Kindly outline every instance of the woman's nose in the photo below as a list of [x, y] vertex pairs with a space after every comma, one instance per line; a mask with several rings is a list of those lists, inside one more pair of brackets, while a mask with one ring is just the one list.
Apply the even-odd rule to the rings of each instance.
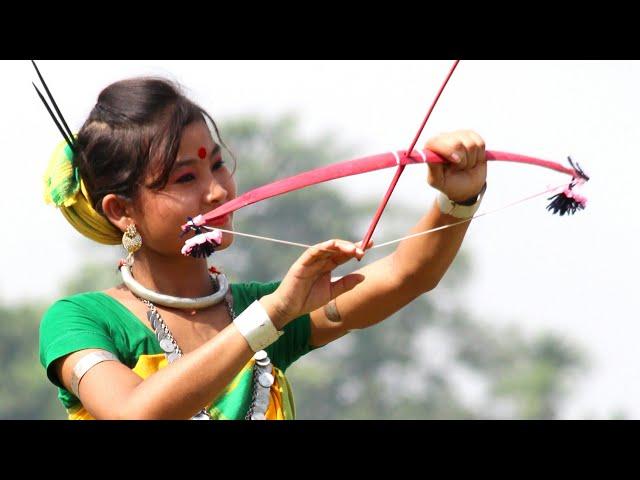
[[228, 192], [221, 184], [214, 181], [211, 181], [208, 189], [206, 193], [206, 199], [207, 203], [211, 204], [215, 204], [222, 203], [227, 198]]

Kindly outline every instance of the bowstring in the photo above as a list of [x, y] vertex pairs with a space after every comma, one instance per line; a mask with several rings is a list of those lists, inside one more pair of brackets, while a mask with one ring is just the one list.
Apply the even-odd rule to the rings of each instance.
[[[500, 211], [517, 205], [540, 196], [560, 189], [566, 186], [566, 183], [549, 188], [541, 192], [528, 196], [492, 210], [475, 215], [469, 218], [456, 222], [424, 231], [412, 234], [376, 245], [372, 246], [369, 250], [380, 248], [393, 244], [398, 243], [404, 240], [432, 233], [459, 225], [481, 217], [496, 213]], [[229, 230], [211, 227], [205, 225], [200, 227], [211, 231], [218, 230], [222, 232], [251, 238], [261, 240], [269, 241], [304, 248], [311, 248], [315, 246], [303, 243], [287, 241], [264, 236], [249, 234], [233, 230]]]

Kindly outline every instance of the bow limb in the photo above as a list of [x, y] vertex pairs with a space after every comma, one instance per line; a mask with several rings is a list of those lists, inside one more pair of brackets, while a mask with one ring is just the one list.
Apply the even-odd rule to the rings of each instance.
[[[193, 226], [201, 226], [244, 207], [276, 196], [335, 179], [351, 176], [396, 166], [404, 166], [417, 163], [448, 163], [446, 159], [435, 153], [428, 150], [422, 152], [414, 150], [408, 156], [406, 151], [398, 151], [385, 153], [337, 163], [305, 172], [253, 189], [209, 212], [194, 218], [193, 221], [182, 226], [183, 231]], [[505, 161], [535, 165], [554, 170], [571, 176], [575, 178], [584, 176], [577, 171], [554, 162], [509, 152], [495, 151], [486, 151], [486, 160]]]
[[566, 167], [556, 162], [536, 158], [515, 153], [499, 151], [486, 151], [485, 154], [487, 160], [500, 161], [505, 161], [519, 163], [529, 164], [557, 171], [571, 176], [575, 178], [584, 178], [584, 174], [572, 168]]
[[[194, 218], [193, 222], [195, 226], [200, 226], [241, 208], [263, 200], [320, 183], [349, 176], [361, 174], [402, 164], [421, 163], [425, 161], [418, 151], [409, 156], [405, 155], [405, 152], [389, 152], [337, 163], [315, 169], [273, 182], [249, 191], [217, 208], [201, 216]], [[185, 224], [183, 229], [189, 225]]]

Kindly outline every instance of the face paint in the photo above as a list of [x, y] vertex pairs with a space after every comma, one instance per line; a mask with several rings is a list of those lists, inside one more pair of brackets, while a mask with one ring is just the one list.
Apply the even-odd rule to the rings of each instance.
[[204, 147], [200, 147], [198, 151], [198, 156], [199, 158], [203, 159], [205, 158], [207, 153], [205, 148]]

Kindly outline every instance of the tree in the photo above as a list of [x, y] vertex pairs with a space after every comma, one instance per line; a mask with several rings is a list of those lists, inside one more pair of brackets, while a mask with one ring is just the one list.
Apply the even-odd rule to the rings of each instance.
[[0, 306], [0, 326], [2, 330], [2, 335], [0, 341], [0, 361], [4, 367], [3, 380], [0, 384], [0, 419], [31, 419], [64, 418], [62, 409], [56, 398], [56, 388], [47, 380], [38, 358], [38, 332], [39, 320], [46, 307], [45, 302], [29, 303], [12, 307]]

